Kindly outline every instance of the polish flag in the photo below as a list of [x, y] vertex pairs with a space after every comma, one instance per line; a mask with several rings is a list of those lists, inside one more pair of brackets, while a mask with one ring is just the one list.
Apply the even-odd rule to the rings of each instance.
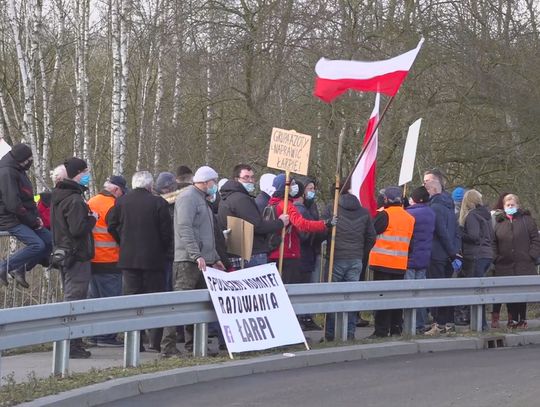
[[390, 96], [394, 96], [405, 79], [425, 39], [422, 38], [416, 48], [393, 58], [381, 61], [367, 62], [361, 61], [320, 59], [316, 65], [315, 69], [317, 76], [315, 83], [314, 95], [329, 103], [349, 89], [371, 92], [380, 92]]
[[379, 120], [379, 110], [380, 94], [376, 93], [375, 106], [368, 122], [363, 144], [364, 148], [369, 142], [369, 144], [353, 173], [351, 177], [351, 191], [359, 200], [362, 206], [367, 209], [373, 217], [377, 214], [377, 206], [374, 193], [375, 189], [376, 173], [376, 160], [378, 145], [378, 130], [373, 133], [374, 128]]

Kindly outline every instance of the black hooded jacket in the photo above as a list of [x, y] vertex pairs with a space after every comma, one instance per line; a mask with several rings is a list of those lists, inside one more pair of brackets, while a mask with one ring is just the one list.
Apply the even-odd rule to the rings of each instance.
[[60, 247], [72, 250], [74, 259], [81, 262], [91, 260], [94, 256], [94, 242], [92, 232], [97, 220], [90, 214], [91, 212], [82, 195], [86, 188], [72, 180], [66, 179], [58, 183], [52, 192], [51, 217], [51, 225], [53, 237], [53, 244], [55, 248]]
[[[366, 209], [362, 207], [357, 197], [348, 193], [340, 196], [338, 207], [338, 219], [335, 244], [335, 259], [362, 259], [365, 253], [373, 247], [376, 237], [374, 226], [369, 213]], [[322, 216], [324, 218], [330, 218], [332, 215], [333, 204], [329, 204], [325, 209]]]
[[482, 258], [489, 259], [493, 259], [493, 248], [494, 232], [492, 224], [491, 212], [485, 206], [477, 206], [475, 209], [471, 210], [465, 219], [464, 225], [462, 228], [462, 252], [464, 259], [478, 259]]
[[38, 219], [39, 216], [34, 198], [33, 188], [31, 183], [25, 172], [11, 154], [9, 152], [0, 159], [0, 230], [7, 230], [22, 223], [34, 230], [40, 226]]
[[219, 227], [223, 230], [227, 229], [227, 216], [233, 216], [244, 220], [254, 225], [254, 237], [252, 254], [266, 253], [269, 249], [267, 245], [266, 238], [267, 234], [277, 232], [283, 228], [283, 224], [281, 220], [264, 220], [261, 213], [256, 205], [255, 200], [246, 190], [240, 182], [232, 180], [228, 180], [222, 187], [220, 191], [221, 199], [218, 211], [218, 217]]

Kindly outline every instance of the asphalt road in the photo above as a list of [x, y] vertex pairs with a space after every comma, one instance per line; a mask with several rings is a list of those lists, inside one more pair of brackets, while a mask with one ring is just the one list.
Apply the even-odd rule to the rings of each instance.
[[485, 407], [540, 407], [540, 347], [505, 348], [479, 351], [450, 352], [383, 358], [248, 376], [186, 386], [156, 393], [152, 393], [108, 404], [109, 407], [159, 406], [220, 407], [271, 407], [275, 406], [314, 407], [362, 406], [377, 407]]

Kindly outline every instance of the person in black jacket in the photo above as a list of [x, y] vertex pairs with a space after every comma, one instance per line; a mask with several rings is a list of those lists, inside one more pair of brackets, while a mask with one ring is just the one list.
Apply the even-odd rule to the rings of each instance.
[[[92, 212], [83, 198], [83, 194], [87, 189], [90, 177], [86, 162], [74, 156], [65, 162], [67, 178], [59, 182], [53, 190], [52, 194], [51, 215], [51, 224], [53, 235], [54, 249], [63, 248], [66, 252], [66, 265], [60, 269], [63, 282], [64, 292], [64, 301], [70, 301], [86, 299], [91, 275], [91, 260], [94, 256], [94, 242], [92, 233], [98, 215]], [[88, 358], [91, 354], [83, 348], [81, 338], [70, 341], [70, 358]]]
[[[252, 255], [251, 259], [245, 263], [244, 267], [251, 267], [267, 263], [267, 256], [269, 249], [266, 238], [268, 234], [278, 232], [289, 224], [289, 219], [288, 215], [281, 215], [277, 220], [264, 220], [261, 213], [257, 207], [254, 198], [250, 194], [254, 192], [255, 188], [255, 180], [253, 170], [251, 166], [244, 164], [239, 164], [233, 168], [233, 179], [226, 182], [222, 187], [220, 192], [221, 196], [221, 200], [218, 211], [218, 218], [220, 229], [227, 230], [227, 216], [231, 216], [240, 218], [254, 225], [254, 233]], [[234, 268], [241, 268], [240, 258], [234, 256], [230, 256], [230, 260]]]
[[25, 144], [16, 144], [0, 161], [0, 230], [6, 231], [26, 245], [9, 258], [9, 271], [7, 260], [2, 260], [0, 264], [0, 285], [7, 285], [7, 273], [15, 278], [16, 282], [26, 288], [30, 287], [25, 278], [25, 270], [30, 270], [37, 264], [47, 259], [51, 251], [51, 234], [43, 225], [36, 206], [32, 185], [26, 173], [30, 168], [33, 162], [32, 152], [29, 146]]
[[[373, 247], [376, 237], [375, 229], [368, 210], [362, 207], [357, 197], [349, 193], [344, 193], [339, 198], [337, 217], [341, 220], [337, 223], [336, 229], [334, 259], [334, 265], [332, 275], [332, 282], [359, 282], [362, 271], [363, 257], [364, 252], [368, 251]], [[348, 340], [355, 340], [357, 312], [349, 312], [347, 334]], [[334, 314], [327, 314], [325, 338], [328, 342], [334, 340]], [[332, 217], [333, 202], [323, 210], [322, 218]]]
[[[152, 194], [153, 182], [153, 176], [147, 171], [135, 172], [132, 178], [132, 190], [125, 195], [117, 199], [109, 217], [108, 230], [120, 246], [120, 254], [117, 267], [121, 269], [123, 274], [123, 295], [140, 294], [165, 291], [165, 271], [170, 247], [173, 243], [173, 226], [167, 201], [161, 197]], [[161, 329], [151, 329], [150, 334], [150, 345], [155, 351], [160, 351]]]

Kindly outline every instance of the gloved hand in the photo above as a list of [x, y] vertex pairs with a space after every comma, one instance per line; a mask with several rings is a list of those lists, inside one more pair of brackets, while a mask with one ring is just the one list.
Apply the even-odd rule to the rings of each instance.
[[462, 267], [462, 260], [458, 258], [455, 258], [452, 262], [452, 267], [454, 272], [458, 272]]
[[331, 227], [336, 226], [338, 222], [338, 216], [336, 215], [331, 218], [326, 220], [325, 223], [326, 227], [330, 228]]

